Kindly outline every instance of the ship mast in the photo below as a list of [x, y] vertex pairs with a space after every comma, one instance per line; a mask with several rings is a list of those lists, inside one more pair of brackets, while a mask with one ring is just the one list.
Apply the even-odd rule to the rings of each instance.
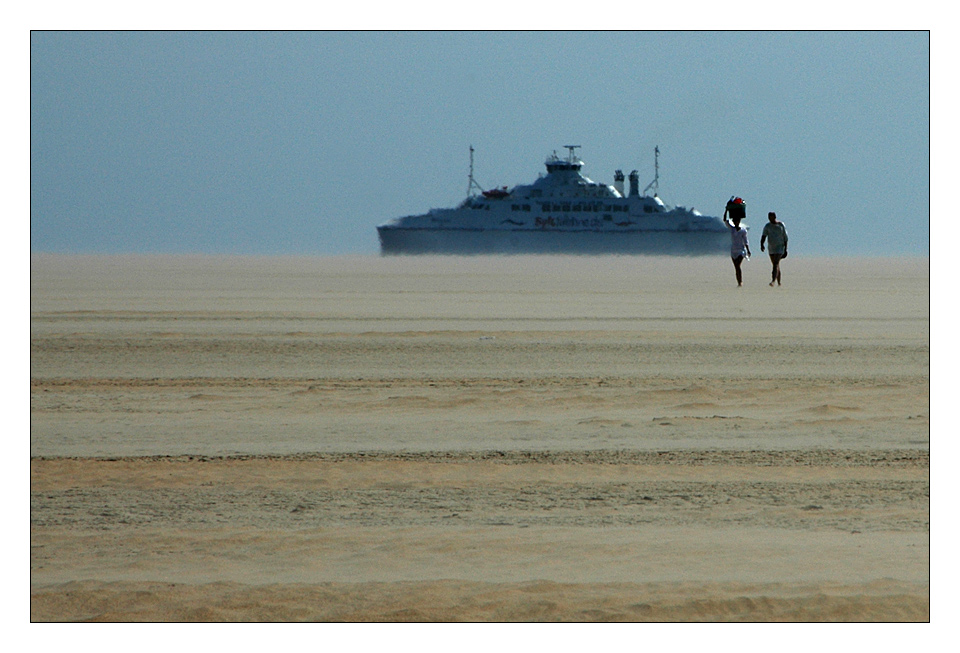
[[475, 180], [473, 175], [474, 167], [474, 149], [472, 144], [469, 149], [470, 153], [470, 161], [469, 176], [467, 194], [467, 198], [470, 198], [474, 187], [482, 193], [483, 189]]
[[655, 148], [655, 177], [653, 181], [644, 189], [644, 196], [647, 192], [651, 187], [654, 189], [654, 197], [657, 197], [658, 190], [659, 170], [659, 148], [657, 145]]

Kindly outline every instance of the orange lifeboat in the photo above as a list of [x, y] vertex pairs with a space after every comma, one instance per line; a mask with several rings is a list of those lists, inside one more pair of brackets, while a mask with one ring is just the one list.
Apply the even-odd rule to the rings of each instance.
[[501, 189], [494, 189], [483, 192], [484, 197], [491, 199], [501, 199], [510, 196], [506, 186]]

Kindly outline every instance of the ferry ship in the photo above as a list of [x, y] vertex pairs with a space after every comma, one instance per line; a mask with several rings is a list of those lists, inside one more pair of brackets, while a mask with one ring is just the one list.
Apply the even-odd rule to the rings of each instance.
[[546, 172], [533, 183], [483, 190], [473, 178], [473, 147], [470, 148], [470, 172], [466, 199], [457, 208], [434, 208], [423, 214], [397, 218], [377, 227], [382, 254], [595, 254], [710, 255], [730, 252], [729, 230], [719, 217], [706, 216], [691, 208], [667, 206], [658, 196], [659, 176], [659, 148], [655, 148], [655, 179], [641, 193], [636, 169], [629, 174], [629, 191], [625, 192], [623, 171], [616, 170], [613, 185], [593, 181], [582, 173], [584, 163], [576, 154], [579, 145], [566, 145], [567, 157], [560, 157], [555, 152], [545, 160]]

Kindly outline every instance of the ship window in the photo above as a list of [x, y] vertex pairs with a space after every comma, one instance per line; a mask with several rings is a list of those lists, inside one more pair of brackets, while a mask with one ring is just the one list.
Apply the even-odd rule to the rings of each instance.
[[546, 204], [542, 204], [541, 210], [544, 212], [549, 212], [550, 210], [550, 204], [544, 203]]
[[645, 205], [644, 207], [644, 211], [645, 213], [649, 213], [653, 212], [653, 208], [649, 205]]
[[605, 215], [604, 218], [604, 220], [608, 221], [612, 221], [612, 217], [608, 215]]
[[578, 212], [582, 210], [582, 208], [580, 204], [576, 204], [572, 206], [572, 210]]
[[519, 205], [515, 204], [511, 205], [511, 211], [516, 211], [520, 210], [520, 209]]
[[570, 205], [565, 205], [567, 204], [563, 205], [562, 210], [565, 212], [569, 212], [570, 210]]
[[528, 212], [531, 210], [531, 206], [528, 204], [524, 204], [523, 207], [523, 211]]

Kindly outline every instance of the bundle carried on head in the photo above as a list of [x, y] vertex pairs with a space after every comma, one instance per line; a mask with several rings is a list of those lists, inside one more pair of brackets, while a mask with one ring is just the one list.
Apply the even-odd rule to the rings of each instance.
[[732, 220], [738, 218], [742, 220], [745, 219], [745, 211], [746, 213], [745, 203], [743, 199], [739, 197], [731, 197], [726, 206], [727, 212]]

